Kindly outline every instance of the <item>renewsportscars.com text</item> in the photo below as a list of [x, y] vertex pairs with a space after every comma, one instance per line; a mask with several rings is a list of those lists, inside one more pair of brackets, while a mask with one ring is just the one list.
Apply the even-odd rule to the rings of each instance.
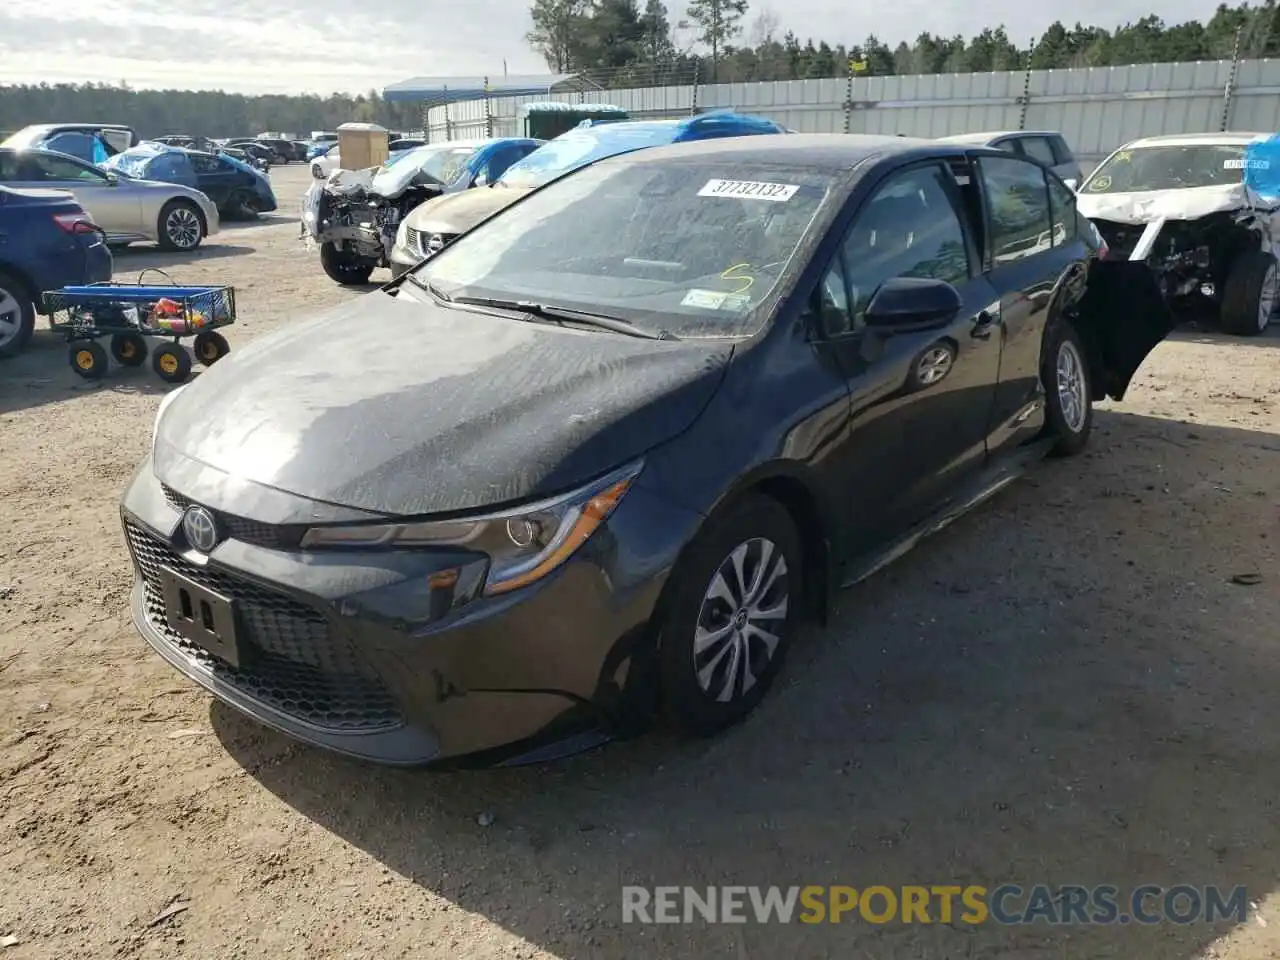
[[1003, 884], [992, 888], [977, 885], [883, 886], [854, 887], [839, 885], [778, 886], [656, 887], [626, 886], [622, 888], [622, 919], [624, 923], [801, 923], [938, 924], [1108, 924], [1212, 923], [1224, 920], [1245, 921], [1249, 902], [1245, 887], [1137, 885], [1126, 892], [1115, 886]]

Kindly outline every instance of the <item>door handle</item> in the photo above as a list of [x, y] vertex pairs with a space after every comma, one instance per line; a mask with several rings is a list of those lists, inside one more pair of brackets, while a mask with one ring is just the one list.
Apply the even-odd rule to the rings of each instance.
[[996, 326], [998, 322], [997, 315], [985, 310], [978, 314], [974, 324], [971, 330], [971, 338], [985, 340], [990, 339], [993, 330]]

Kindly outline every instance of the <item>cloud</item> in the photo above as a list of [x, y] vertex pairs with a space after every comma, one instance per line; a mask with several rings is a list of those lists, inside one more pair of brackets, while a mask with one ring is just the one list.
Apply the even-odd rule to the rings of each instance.
[[[45, 0], [6, 0], [0, 11], [0, 84], [36, 82], [125, 82], [140, 88], [200, 88], [252, 93], [363, 91], [417, 75], [501, 75], [504, 63], [511, 73], [537, 73], [546, 67], [523, 39], [529, 25], [527, 0], [467, 0], [467, 4], [405, 3], [400, 0], [168, 0], [69, 0], [53, 6]], [[893, 4], [855, 10], [846, 0], [775, 0], [752, 4], [753, 13], [771, 8], [781, 27], [803, 37], [853, 44], [873, 33], [892, 46], [926, 28], [936, 35], [973, 35], [985, 27], [1003, 23], [1016, 43], [1026, 43], [1058, 16], [1111, 27], [1153, 12], [1151, 0], [1079, 0], [1068, 12], [1015, 0], [988, 0], [983, 4], [939, 4], [934, 0], [900, 0]], [[1211, 16], [1216, 4], [1199, 0], [1163, 0], [1159, 11], [1168, 23]], [[684, 0], [669, 1], [672, 21], [683, 18]]]

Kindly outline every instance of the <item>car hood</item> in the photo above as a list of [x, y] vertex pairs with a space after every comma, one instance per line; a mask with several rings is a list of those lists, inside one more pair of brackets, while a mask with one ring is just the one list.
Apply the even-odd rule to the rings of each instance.
[[1079, 193], [1077, 203], [1078, 212], [1091, 219], [1099, 219], [1135, 225], [1149, 223], [1162, 219], [1181, 220], [1194, 220], [1214, 213], [1245, 208], [1251, 206], [1269, 206], [1243, 184], [1222, 185], [1172, 190], [1103, 194]]
[[333, 505], [386, 515], [419, 515], [472, 510], [555, 494], [601, 475], [684, 431], [704, 409], [722, 379], [734, 346], [728, 341], [652, 341], [601, 331], [563, 328], [377, 293], [257, 340], [219, 362], [181, 391], [160, 417], [155, 444], [155, 472], [165, 481], [194, 460], [243, 488], [245, 481]]
[[461, 234], [529, 193], [529, 189], [495, 186], [490, 188], [480, 187], [432, 199], [420, 205], [412, 211], [407, 219], [409, 227], [424, 233]]

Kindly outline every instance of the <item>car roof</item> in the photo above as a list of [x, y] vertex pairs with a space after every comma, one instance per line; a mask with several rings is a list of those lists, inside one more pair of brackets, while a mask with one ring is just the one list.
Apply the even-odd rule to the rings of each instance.
[[898, 153], [925, 156], [963, 155], [964, 149], [959, 145], [941, 144], [938, 140], [864, 134], [792, 134], [772, 136], [733, 137], [690, 141], [639, 150], [598, 161], [602, 163], [650, 163], [693, 158], [740, 163], [745, 170], [766, 163], [778, 163], [823, 170], [834, 173], [848, 170], [870, 157]]
[[1220, 132], [1162, 135], [1143, 138], [1126, 143], [1124, 148], [1137, 148], [1153, 146], [1229, 145], [1246, 145], [1255, 141], [1268, 139], [1275, 136], [1275, 133], [1226, 131]]
[[1060, 131], [1042, 130], [1004, 130], [969, 133], [946, 136], [938, 138], [941, 142], [972, 144], [986, 144], [997, 139], [1015, 137], [1040, 137], [1061, 136]]

